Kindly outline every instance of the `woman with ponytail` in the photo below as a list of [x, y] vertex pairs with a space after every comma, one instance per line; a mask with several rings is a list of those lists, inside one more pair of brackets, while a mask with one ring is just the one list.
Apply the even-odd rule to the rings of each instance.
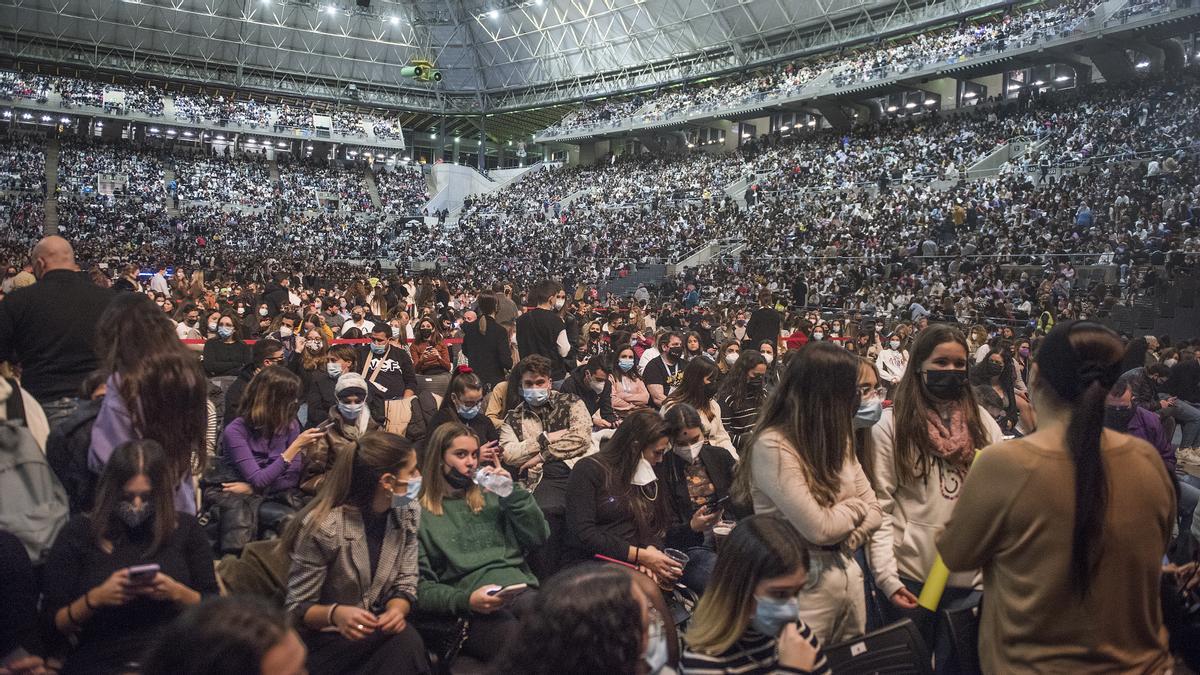
[[1161, 560], [1167, 549], [1175, 513], [1174, 489], [1156, 449], [1142, 440], [1104, 428], [1104, 399], [1120, 374], [1124, 350], [1118, 334], [1094, 322], [1059, 323], [1041, 343], [1031, 370], [1030, 390], [1038, 417], [1038, 429], [1026, 437], [986, 448], [977, 458], [949, 523], [937, 545], [950, 570], [982, 568], [985, 594], [980, 630], [980, 659], [984, 672], [1165, 673], [1172, 667], [1160, 605]]
[[419, 505], [414, 498], [420, 486], [416, 452], [405, 438], [378, 430], [361, 435], [350, 452], [339, 452], [316, 497], [289, 524], [280, 543], [291, 559], [285, 607], [291, 613], [308, 648], [307, 670], [311, 673], [430, 673], [430, 668], [422, 640], [406, 620], [417, 594]]
[[456, 422], [469, 428], [480, 440], [481, 446], [480, 450], [482, 461], [489, 462], [495, 461], [499, 448], [499, 433], [494, 423], [483, 413], [484, 401], [484, 383], [470, 366], [458, 366], [455, 370], [439, 408], [426, 425], [429, 435], [441, 425], [450, 422]]

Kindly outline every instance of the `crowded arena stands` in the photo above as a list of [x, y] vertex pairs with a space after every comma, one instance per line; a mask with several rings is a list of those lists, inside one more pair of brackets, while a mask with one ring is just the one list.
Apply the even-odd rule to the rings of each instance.
[[[284, 35], [337, 34], [371, 44], [310, 54], [265, 92], [279, 38], [250, 37], [235, 72], [213, 59], [202, 76], [157, 71], [190, 53], [188, 36], [148, 74], [135, 64], [84, 71], [9, 59], [0, 78], [0, 536], [0, 675], [384, 674], [1045, 673], [1200, 673], [1200, 216], [1200, 9], [1187, 0], [1069, 0], [1025, 3], [879, 3], [865, 19], [806, 5], [787, 15], [804, 48], [751, 32], [735, 41], [694, 18], [660, 25], [632, 50], [597, 52], [569, 79], [479, 44], [468, 70], [443, 57], [437, 81], [415, 75], [436, 56], [382, 43], [405, 22], [370, 9], [260, 3]], [[653, 47], [686, 49], [672, 30], [741, 54], [749, 65], [731, 74], [717, 49], [689, 53], [686, 78], [660, 63], [625, 63], [620, 73], [596, 65]], [[479, 10], [475, 20], [499, 36], [530, 7]], [[430, 13], [421, 29], [462, 42]], [[785, 10], [746, 0], [747, 12]]]

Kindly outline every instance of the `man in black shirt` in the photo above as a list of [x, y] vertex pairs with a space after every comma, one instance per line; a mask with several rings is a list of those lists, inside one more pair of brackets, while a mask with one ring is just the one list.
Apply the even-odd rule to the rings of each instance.
[[611, 384], [604, 357], [595, 356], [586, 364], [576, 369], [562, 384], [560, 392], [574, 394], [583, 401], [591, 415], [593, 427], [597, 429], [615, 428], [617, 421], [617, 417], [611, 405]]
[[743, 342], [743, 348], [755, 349], [761, 342], [770, 341], [776, 348], [780, 335], [782, 319], [778, 311], [773, 308], [773, 297], [769, 291], [763, 291], [759, 297], [760, 307], [752, 313], [746, 327], [746, 338]]
[[367, 381], [372, 389], [371, 394], [383, 401], [396, 400], [414, 395], [417, 384], [414, 366], [411, 358], [406, 350], [390, 343], [390, 326], [380, 323], [373, 328], [370, 334], [371, 343], [364, 349], [360, 348], [357, 370]]
[[57, 417], [57, 402], [75, 396], [84, 378], [97, 368], [95, 341], [96, 325], [115, 293], [92, 284], [89, 277], [78, 270], [71, 245], [62, 237], [50, 236], [39, 241], [32, 251], [32, 273], [39, 281], [31, 286], [12, 291], [0, 304], [0, 361], [19, 363], [22, 369], [22, 386], [42, 404], [52, 425]]
[[683, 372], [683, 344], [681, 336], [677, 333], [672, 332], [667, 334], [665, 341], [666, 350], [659, 356], [648, 362], [643, 372], [643, 379], [650, 394], [652, 404], [656, 407], [661, 406], [664, 400], [670, 395], [671, 391], [681, 383]]
[[566, 369], [564, 359], [570, 352], [571, 347], [566, 331], [565, 323], [558, 314], [566, 302], [566, 295], [561, 284], [552, 280], [545, 280], [535, 285], [529, 295], [529, 301], [537, 306], [516, 319], [517, 342], [519, 354], [522, 359], [535, 354], [540, 355], [548, 359], [551, 365], [551, 377], [556, 387], [566, 376]]

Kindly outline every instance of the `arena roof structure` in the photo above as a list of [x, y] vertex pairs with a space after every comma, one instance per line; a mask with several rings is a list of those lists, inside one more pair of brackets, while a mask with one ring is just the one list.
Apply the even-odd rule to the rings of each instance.
[[[77, 70], [308, 97], [358, 101], [447, 114], [483, 113], [544, 107], [752, 68], [795, 56], [941, 22], [1012, 3], [985, 0], [1, 0], [0, 5], [0, 55], [10, 62], [67, 65]], [[403, 75], [400, 69], [417, 58], [433, 60], [443, 76], [441, 83], [421, 83]]]

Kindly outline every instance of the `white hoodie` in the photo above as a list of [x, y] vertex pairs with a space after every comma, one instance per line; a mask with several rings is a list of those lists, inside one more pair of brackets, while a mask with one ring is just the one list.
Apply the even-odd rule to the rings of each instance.
[[[929, 472], [915, 485], [901, 485], [894, 466], [894, 408], [888, 408], [872, 430], [874, 457], [871, 479], [878, 502], [883, 512], [883, 525], [872, 534], [869, 546], [869, 557], [877, 587], [889, 598], [903, 586], [899, 576], [918, 581], [924, 581], [937, 556], [936, 539], [949, 521], [960, 494], [965, 473], [960, 474], [940, 461], [932, 462]], [[967, 588], [979, 586], [982, 580], [978, 571], [951, 573], [949, 586]], [[980, 406], [979, 414], [988, 437], [987, 445], [1003, 441], [1002, 431], [992, 417]]]

